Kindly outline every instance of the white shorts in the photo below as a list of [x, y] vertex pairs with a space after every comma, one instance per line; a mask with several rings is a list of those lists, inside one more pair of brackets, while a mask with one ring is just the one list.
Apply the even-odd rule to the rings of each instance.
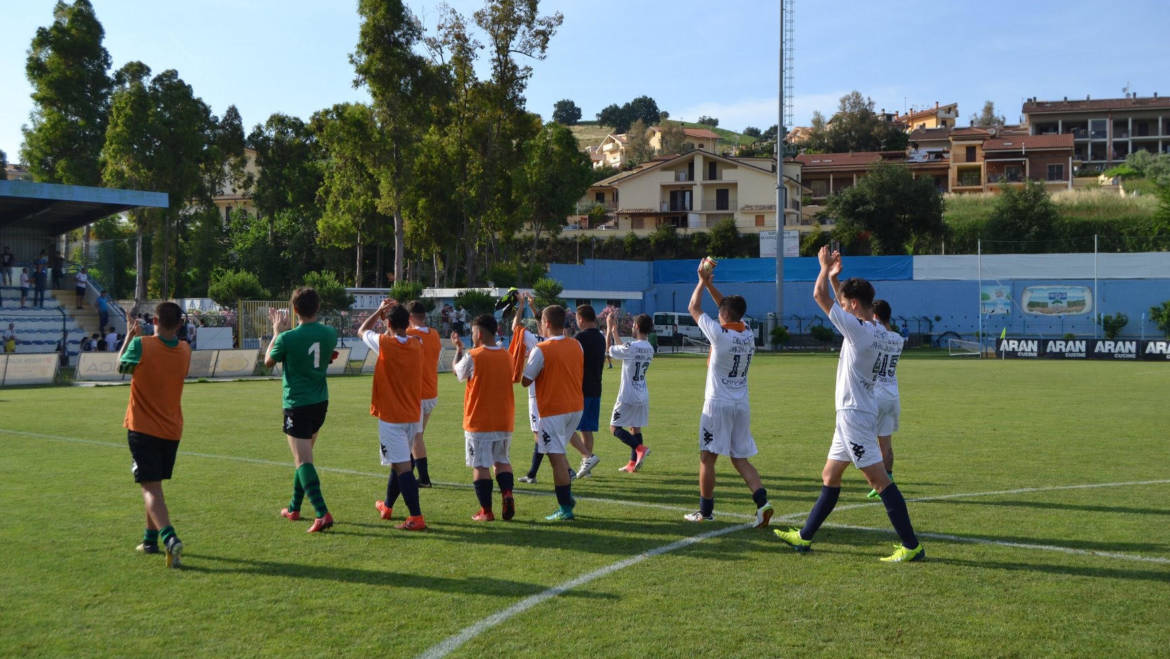
[[465, 431], [465, 462], [468, 467], [479, 468], [489, 468], [496, 464], [509, 464], [509, 453], [512, 433], [507, 431], [495, 432], [479, 432]]
[[546, 417], [538, 417], [538, 431], [540, 438], [536, 445], [539, 453], [546, 454], [564, 454], [571, 438], [576, 430], [584, 410], [579, 410], [574, 412]]
[[539, 417], [535, 395], [529, 395], [528, 400], [529, 412], [530, 428], [533, 433], [539, 432]]
[[617, 401], [614, 406], [611, 418], [610, 426], [623, 427], [632, 427], [643, 428], [648, 425], [648, 404], [642, 403], [633, 403]]
[[411, 462], [411, 444], [414, 437], [421, 429], [421, 423], [390, 423], [379, 420], [378, 425], [381, 456], [381, 465], [386, 466], [396, 463]]
[[737, 458], [750, 458], [758, 452], [750, 428], [750, 408], [746, 402], [740, 405], [713, 401], [705, 401], [702, 410], [699, 433], [699, 447], [701, 451]]
[[899, 429], [900, 405], [899, 399], [895, 398], [893, 399], [879, 400], [877, 420], [877, 436], [882, 437], [890, 436]]
[[422, 399], [421, 404], [421, 410], [424, 417], [431, 414], [437, 405], [438, 399], [436, 398]]
[[851, 462], [859, 469], [883, 462], [876, 436], [876, 415], [856, 410], [837, 410], [836, 415], [836, 425], [831, 447], [827, 459], [843, 462]]

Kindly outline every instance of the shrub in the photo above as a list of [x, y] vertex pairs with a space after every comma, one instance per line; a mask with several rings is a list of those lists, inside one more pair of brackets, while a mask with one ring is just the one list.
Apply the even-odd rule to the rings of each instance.
[[211, 274], [211, 282], [208, 288], [208, 294], [217, 304], [227, 307], [234, 307], [240, 300], [249, 299], [266, 299], [270, 297], [270, 293], [262, 286], [258, 278], [254, 273], [246, 271], [223, 270], [218, 268]]
[[787, 344], [791, 338], [786, 326], [778, 325], [771, 331], [771, 340], [774, 346], [782, 346]]
[[565, 306], [566, 302], [558, 296], [563, 290], [563, 286], [556, 280], [546, 277], [536, 280], [532, 286], [535, 298], [534, 303], [538, 309], [542, 308], [551, 304]]
[[329, 271], [314, 272], [306, 273], [304, 280], [304, 286], [311, 287], [316, 290], [321, 300], [321, 312], [327, 312], [335, 310], [347, 309], [354, 303], [354, 298], [346, 293], [344, 285], [339, 281], [334, 273]]
[[405, 304], [415, 300], [421, 301], [428, 311], [434, 310], [435, 304], [434, 300], [422, 296], [425, 286], [419, 282], [401, 281], [396, 283], [389, 289], [389, 296], [401, 303]]
[[834, 339], [834, 333], [830, 328], [823, 325], [812, 325], [809, 329], [809, 333], [813, 339], [827, 346]]
[[1119, 313], [1112, 315], [1105, 315], [1100, 319], [1106, 339], [1113, 340], [1119, 337], [1122, 330], [1128, 323], [1128, 317], [1123, 313]]
[[481, 314], [493, 312], [496, 300], [493, 296], [488, 293], [477, 290], [464, 290], [454, 297], [454, 306], [466, 310], [469, 320]]
[[1170, 299], [1157, 306], [1151, 307], [1150, 312], [1150, 318], [1162, 331], [1167, 338], [1170, 338]]

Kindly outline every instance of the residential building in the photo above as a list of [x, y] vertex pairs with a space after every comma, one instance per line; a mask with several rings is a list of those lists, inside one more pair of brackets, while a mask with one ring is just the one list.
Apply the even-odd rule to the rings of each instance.
[[[737, 158], [719, 155], [705, 150], [696, 150], [681, 155], [663, 156], [598, 182], [589, 188], [579, 207], [583, 213], [598, 203], [613, 217], [603, 229], [647, 233], [666, 223], [686, 230], [706, 230], [731, 217], [742, 233], [776, 229], [776, 177], [774, 160], [761, 158]], [[786, 226], [799, 227], [802, 195], [808, 190], [801, 185], [801, 163], [794, 160], [784, 162], [784, 177], [788, 198], [784, 221]]]
[[[719, 146], [720, 136], [709, 129], [684, 127], [683, 132], [685, 137], [684, 143], [689, 150], [702, 150], [714, 153], [720, 153]], [[662, 137], [665, 129], [663, 126], [654, 126], [649, 129], [649, 142], [655, 154], [663, 154]]]
[[595, 149], [596, 158], [592, 152], [590, 155], [594, 168], [610, 167], [616, 169], [621, 169], [627, 162], [626, 146], [628, 145], [628, 135], [624, 134], [609, 134]]
[[1098, 172], [1122, 161], [1132, 152], [1143, 150], [1153, 153], [1170, 153], [1170, 99], [1155, 94], [1151, 97], [1139, 97], [1134, 93], [1123, 98], [1070, 100], [1066, 97], [1059, 101], [1041, 101], [1034, 97], [1028, 99], [1021, 108], [1032, 135], [1071, 134], [1074, 142], [1073, 159], [1083, 170]]
[[872, 166], [881, 161], [903, 162], [907, 155], [902, 151], [875, 151], [871, 152], [858, 152], [819, 154], [800, 154], [795, 158], [801, 165], [801, 181], [809, 190], [809, 203], [805, 206], [800, 225], [810, 227], [814, 224], [814, 217], [821, 211], [828, 198], [856, 184], [858, 180], [866, 174]]
[[905, 115], [895, 115], [895, 121], [904, 124], [908, 133], [920, 129], [945, 128], [955, 128], [958, 116], [958, 106], [956, 102], [941, 106], [937, 101], [934, 107], [916, 111], [912, 109]]
[[230, 171], [225, 179], [225, 187], [211, 198], [226, 225], [233, 210], [242, 210], [251, 215], [256, 213], [249, 186], [254, 185], [259, 176], [259, 169], [256, 163], [256, 150], [249, 148], [244, 148], [245, 161], [244, 176], [250, 180], [246, 182], [237, 182], [242, 184], [241, 189], [235, 186], [236, 182], [231, 180]]
[[[629, 162], [628, 150], [630, 137], [625, 133], [608, 135], [597, 147], [586, 147], [586, 152], [590, 157], [594, 168], [610, 167], [616, 169], [624, 168]], [[709, 129], [683, 127], [685, 150], [703, 150], [714, 153], [719, 151], [720, 136]], [[663, 139], [664, 126], [652, 126], [647, 131], [648, 142], [655, 155], [662, 155], [663, 149], [662, 139]]]

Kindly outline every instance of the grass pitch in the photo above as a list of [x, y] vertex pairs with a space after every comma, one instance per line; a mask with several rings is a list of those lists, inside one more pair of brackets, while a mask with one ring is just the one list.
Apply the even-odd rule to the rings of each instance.
[[[275, 654], [416, 656], [495, 614], [584, 575], [602, 573], [464, 639], [452, 656], [686, 656], [872, 655], [1162, 654], [1170, 641], [1164, 614], [1170, 576], [1170, 483], [1165, 419], [1170, 370], [1165, 364], [966, 361], [906, 358], [901, 368], [903, 427], [895, 437], [896, 476], [929, 555], [922, 564], [879, 564], [895, 541], [881, 504], [868, 503], [860, 474], [849, 470], [839, 505], [808, 555], [797, 555], [764, 530], [733, 530], [625, 565], [619, 562], [685, 539], [741, 525], [753, 510], [748, 491], [727, 462], [720, 461], [715, 523], [694, 525], [680, 519], [697, 505], [697, 420], [703, 391], [703, 358], [663, 357], [650, 368], [652, 454], [636, 476], [617, 472], [628, 450], [609, 434], [598, 434], [595, 477], [576, 483], [578, 521], [551, 525], [541, 518], [555, 507], [547, 461], [536, 485], [518, 488], [518, 516], [513, 522], [472, 523], [475, 501], [459, 428], [463, 387], [449, 374], [440, 377], [440, 402], [427, 432], [432, 478], [445, 483], [420, 495], [430, 531], [401, 533], [377, 517], [372, 501], [383, 496], [386, 470], [379, 466], [375, 422], [368, 414], [369, 377], [332, 379], [331, 409], [315, 454], [325, 496], [338, 523], [332, 532], [313, 536], [277, 515], [289, 497], [293, 466], [280, 429], [280, 386], [276, 381], [189, 384], [184, 395], [186, 426], [173, 480], [165, 485], [173, 520], [186, 545], [183, 570], [167, 571], [160, 556], [136, 556], [144, 515], [120, 424], [128, 392], [125, 387], [0, 390], [0, 499], [4, 504], [0, 655]], [[759, 356], [752, 365], [753, 428], [761, 453], [755, 460], [779, 517], [800, 522], [815, 498], [833, 424], [834, 355]], [[522, 474], [531, 453], [520, 389], [512, 461]], [[617, 368], [605, 371], [603, 424], [617, 389]]]

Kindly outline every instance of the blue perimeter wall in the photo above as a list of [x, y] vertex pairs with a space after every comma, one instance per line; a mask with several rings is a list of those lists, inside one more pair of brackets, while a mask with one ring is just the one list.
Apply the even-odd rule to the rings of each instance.
[[[912, 332], [938, 335], [950, 331], [967, 338], [974, 337], [980, 324], [978, 280], [913, 280], [913, 256], [887, 257], [846, 257], [843, 277], [858, 276], [871, 280], [879, 297], [890, 301], [895, 320]], [[684, 312], [696, 282], [697, 260], [628, 261], [587, 260], [582, 264], [550, 264], [549, 275], [568, 289], [604, 291], [642, 291], [643, 301], [627, 300], [623, 306], [629, 313]], [[1023, 313], [1018, 305], [1025, 287], [1039, 285], [1081, 285], [1093, 290], [1093, 279], [985, 280], [982, 284], [1012, 286], [1013, 312], [1003, 315], [983, 315], [984, 334], [997, 336], [1005, 327], [1009, 335], [1063, 336], [1066, 332], [1081, 336], [1096, 336], [1095, 314], [1048, 316]], [[1141, 319], [1152, 307], [1170, 298], [1170, 279], [1100, 279], [1097, 301], [1103, 314], [1124, 313], [1130, 318], [1123, 335], [1155, 337], [1161, 333], [1151, 321]], [[775, 309], [775, 261], [771, 259], [725, 259], [717, 265], [715, 283], [724, 294], [740, 294], [746, 299], [749, 315], [761, 320]], [[805, 333], [811, 323], [829, 325], [812, 298], [812, 290], [819, 268], [815, 257], [785, 258], [784, 310], [783, 322], [792, 332]], [[713, 315], [715, 308], [708, 296], [704, 296], [704, 309]], [[589, 302], [602, 306], [606, 301], [594, 299]]]

